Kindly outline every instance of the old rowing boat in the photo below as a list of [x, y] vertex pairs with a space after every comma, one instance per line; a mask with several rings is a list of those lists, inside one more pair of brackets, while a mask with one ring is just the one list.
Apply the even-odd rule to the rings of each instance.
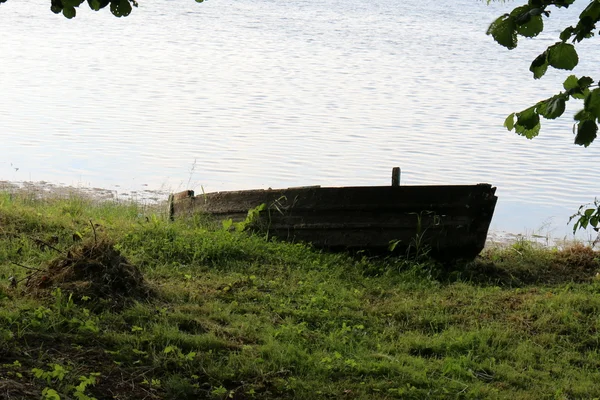
[[236, 222], [247, 220], [250, 211], [254, 209], [252, 225], [281, 240], [309, 242], [316, 247], [334, 250], [352, 250], [387, 251], [392, 248], [395, 252], [430, 251], [432, 255], [441, 258], [473, 258], [483, 249], [497, 200], [494, 187], [489, 184], [471, 185], [403, 186], [339, 187], [305, 187], [280, 189], [229, 191], [202, 194], [195, 197], [193, 191], [185, 191], [171, 196], [170, 201], [171, 218], [176, 218], [199, 213], [210, 215], [220, 220], [230, 220]]

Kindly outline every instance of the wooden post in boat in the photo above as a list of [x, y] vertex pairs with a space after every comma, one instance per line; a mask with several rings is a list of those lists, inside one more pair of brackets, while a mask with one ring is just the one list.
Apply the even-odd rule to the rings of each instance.
[[392, 185], [393, 187], [398, 186], [400, 186], [400, 181], [401, 171], [399, 167], [393, 167], [392, 172]]
[[174, 221], [174, 195], [172, 194], [170, 194], [168, 200], [168, 217], [170, 221]]
[[168, 203], [168, 212], [169, 218], [172, 222], [173, 221], [175, 216], [175, 202], [194, 197], [194, 191], [192, 190], [188, 190], [174, 194], [170, 194], [169, 196]]

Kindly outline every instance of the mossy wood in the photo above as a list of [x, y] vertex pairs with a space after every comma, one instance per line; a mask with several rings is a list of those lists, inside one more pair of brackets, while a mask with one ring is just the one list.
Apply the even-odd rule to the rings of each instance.
[[431, 186], [326, 187], [310, 187], [279, 189], [216, 192], [196, 196], [189, 190], [171, 196], [170, 208], [173, 218], [205, 213], [222, 220], [245, 221], [249, 211], [265, 203], [265, 208], [253, 223], [273, 236], [284, 240], [310, 242], [317, 248], [380, 251], [387, 251], [391, 243], [395, 243], [395, 251], [404, 251], [430, 249], [433, 255], [444, 258], [473, 258], [483, 249], [496, 202], [495, 188], [488, 184], [473, 185]]

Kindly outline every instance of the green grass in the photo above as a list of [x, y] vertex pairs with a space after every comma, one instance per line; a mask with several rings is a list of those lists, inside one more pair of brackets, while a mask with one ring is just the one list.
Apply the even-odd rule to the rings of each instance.
[[[594, 252], [580, 245], [566, 250], [540, 249], [525, 242], [486, 252], [474, 262], [443, 266], [427, 260], [372, 259], [317, 252], [304, 245], [282, 243], [215, 228], [200, 220], [168, 222], [162, 212], [134, 204], [97, 203], [81, 198], [41, 200], [13, 194], [0, 194], [0, 398], [13, 399], [402, 399], [579, 399], [600, 398], [600, 281], [595, 277], [600, 268]], [[21, 266], [44, 269], [52, 259], [69, 250], [80, 237], [93, 242], [94, 237], [109, 237], [130, 263], [138, 266], [156, 294], [151, 298], [118, 308], [96, 307], [97, 299], [75, 298], [65, 290], [49, 290], [45, 296], [28, 295], [25, 280], [11, 288], [9, 277], [22, 281], [31, 271]]]

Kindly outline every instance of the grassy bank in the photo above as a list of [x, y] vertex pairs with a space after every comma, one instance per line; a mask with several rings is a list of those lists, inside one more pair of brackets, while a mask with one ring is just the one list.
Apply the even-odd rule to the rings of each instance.
[[[489, 251], [473, 263], [440, 266], [426, 260], [372, 259], [316, 252], [305, 246], [277, 242], [211, 227], [201, 220], [168, 222], [160, 212], [133, 204], [95, 203], [80, 197], [58, 200], [37, 200], [25, 195], [0, 194], [0, 399], [315, 399], [472, 398], [551, 399], [600, 398], [600, 280], [595, 279], [599, 266], [595, 253], [581, 246], [561, 251], [540, 249], [523, 242], [505, 249]], [[84, 265], [104, 271], [86, 279], [76, 271]]]

